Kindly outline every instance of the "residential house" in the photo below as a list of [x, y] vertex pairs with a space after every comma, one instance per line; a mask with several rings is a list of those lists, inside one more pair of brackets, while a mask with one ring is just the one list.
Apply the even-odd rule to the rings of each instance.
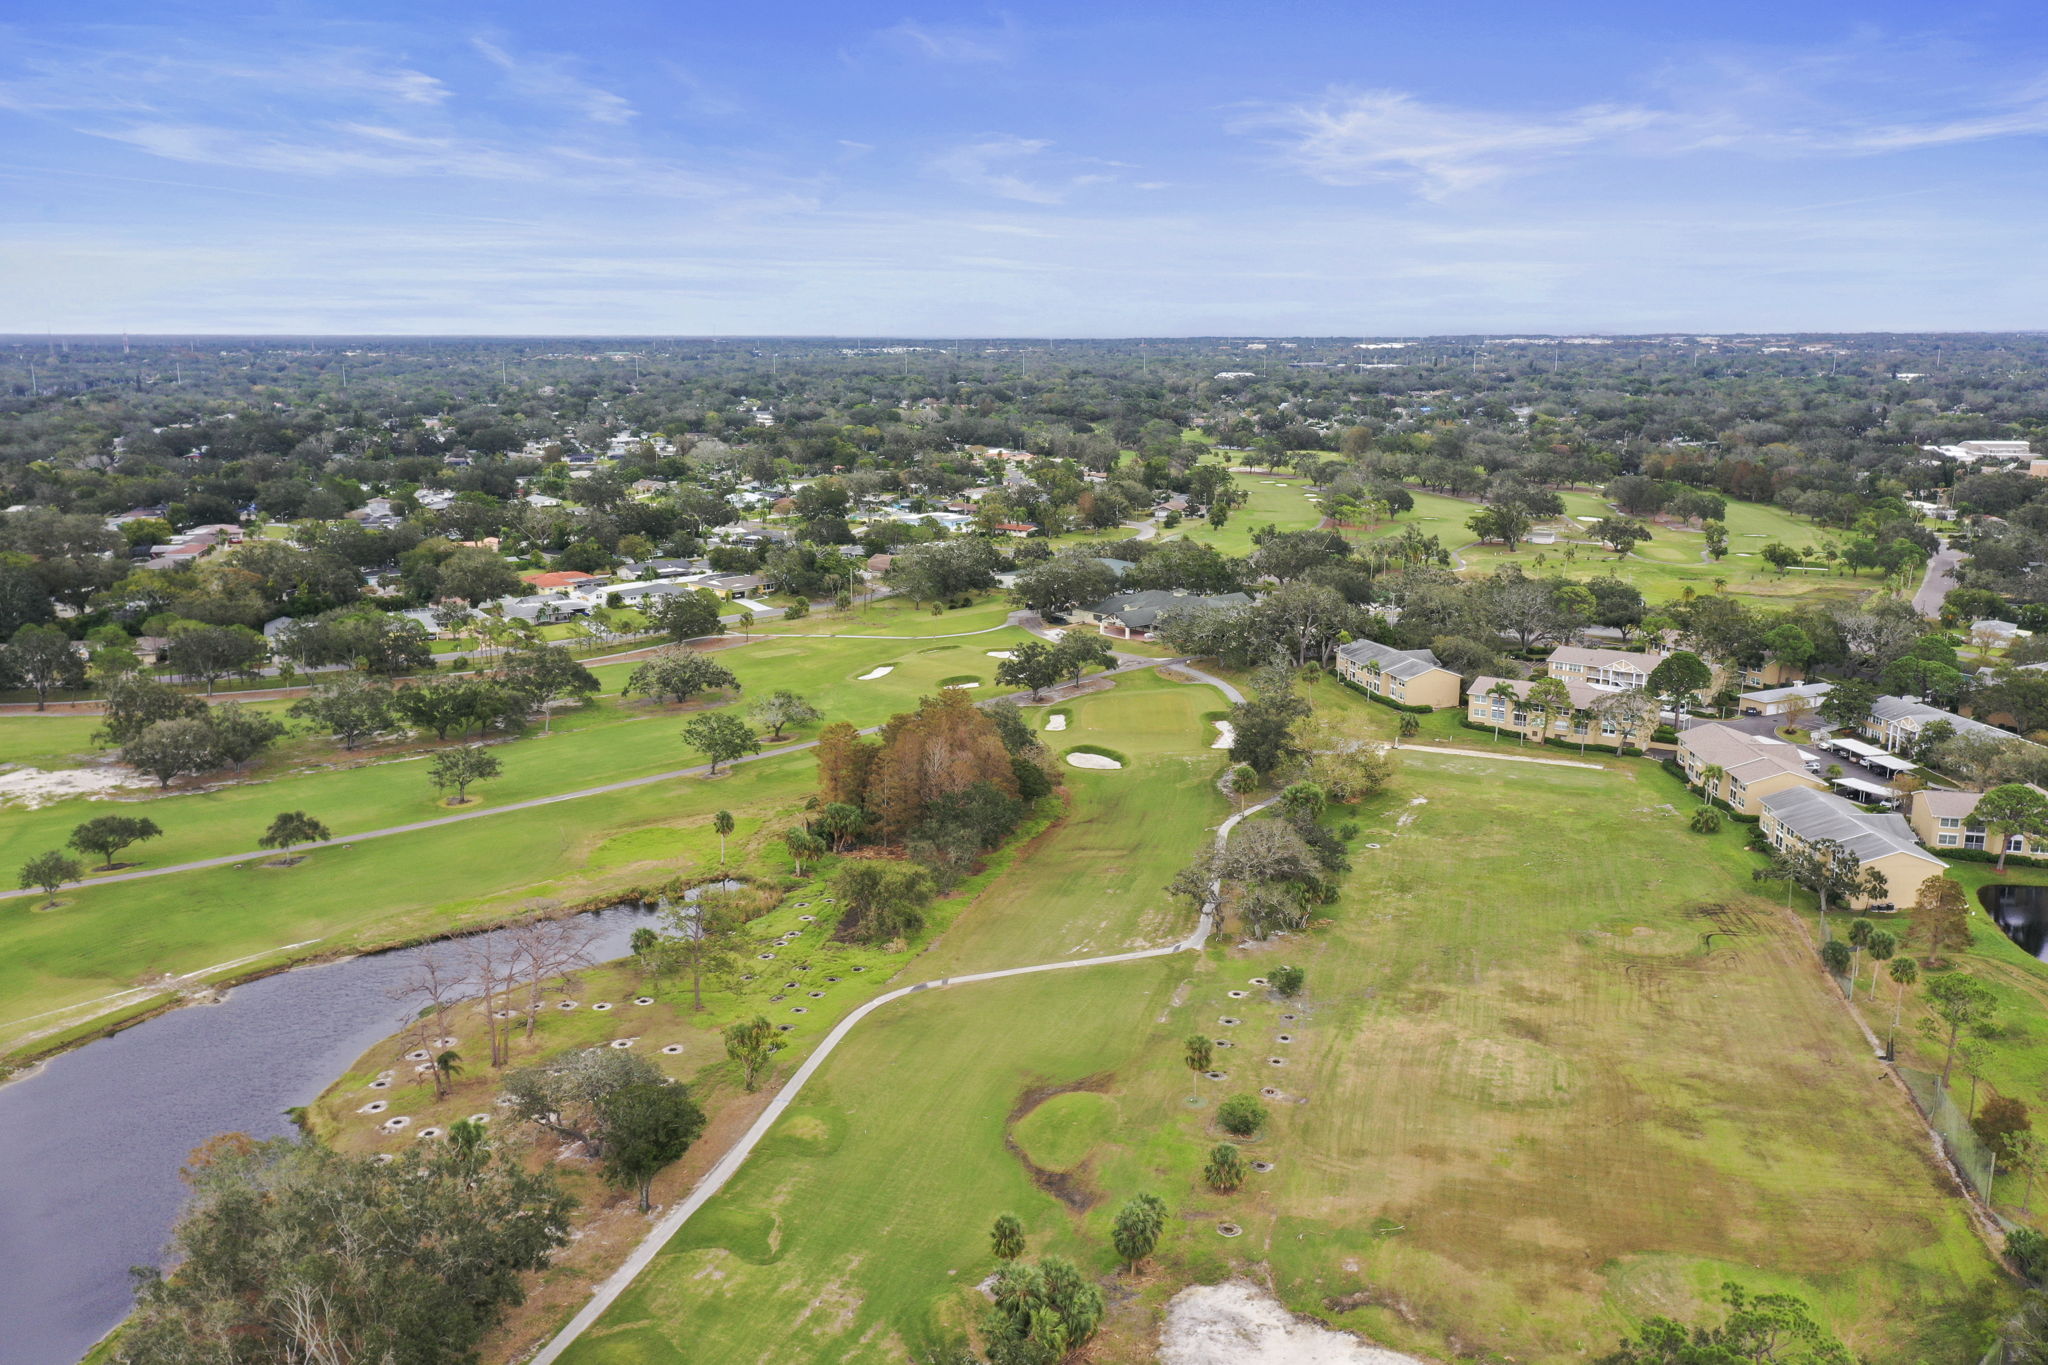
[[[1762, 797], [1789, 788], [1826, 791], [1828, 785], [1809, 770], [1807, 757], [1796, 746], [1769, 737], [1756, 735], [1728, 725], [1711, 723], [1692, 726], [1680, 735], [1678, 760], [1690, 783], [1742, 815], [1758, 815]], [[1716, 767], [1718, 774], [1709, 782], [1705, 770]]]
[[570, 570], [528, 571], [517, 576], [530, 587], [539, 590], [576, 589], [595, 580], [596, 576], [585, 572]]
[[1992, 647], [2008, 647], [2020, 638], [2030, 636], [2032, 632], [2022, 629], [2015, 623], [1998, 619], [1980, 619], [1972, 622], [1968, 628], [1967, 637], [1971, 645], [1979, 648]]
[[992, 529], [996, 532], [1012, 538], [1026, 538], [1038, 529], [1035, 524], [1014, 522], [1001, 522], [995, 524]]
[[[1921, 843], [1936, 849], [1964, 849], [1997, 853], [1996, 841], [1981, 824], [1974, 822], [1974, 811], [1983, 793], [1926, 788], [1913, 792], [1908, 799], [1906, 819]], [[2040, 854], [2048, 851], [2048, 840], [2016, 835], [2008, 837], [2005, 851], [2014, 854]]]
[[1208, 596], [1176, 590], [1147, 590], [1138, 592], [1116, 594], [1095, 603], [1075, 609], [1070, 615], [1078, 623], [1096, 625], [1104, 635], [1114, 638], [1151, 640], [1155, 638], [1159, 622], [1169, 612], [1203, 607], [1226, 608], [1247, 605], [1252, 599], [1242, 592]]
[[[1587, 683], [1566, 681], [1565, 686], [1572, 702], [1573, 714], [1550, 716], [1547, 734], [1575, 743], [1581, 742], [1613, 748], [1646, 746], [1658, 722], [1653, 708], [1646, 708], [1643, 718], [1625, 734], [1612, 718], [1596, 718], [1594, 709], [1620, 689], [1598, 687]], [[1532, 683], [1528, 680], [1505, 680], [1483, 674], [1470, 682], [1467, 692], [1467, 718], [1475, 724], [1507, 730], [1529, 739], [1543, 739], [1546, 734], [1544, 717], [1521, 704]], [[1493, 694], [1494, 688], [1503, 683], [1513, 692], [1513, 699]]]
[[1782, 851], [1830, 840], [1845, 847], [1866, 867], [1874, 868], [1885, 876], [1886, 890], [1881, 896], [1853, 898], [1848, 909], [1913, 905], [1925, 880], [1946, 874], [1947, 864], [1921, 848], [1906, 817], [1893, 813], [1871, 813], [1831, 793], [1795, 787], [1772, 793], [1761, 800], [1760, 830], [1771, 846]]
[[1459, 673], [1443, 668], [1432, 651], [1425, 649], [1403, 651], [1372, 641], [1358, 641], [1340, 646], [1336, 652], [1336, 665], [1339, 675], [1371, 694], [1405, 705], [1438, 708], [1458, 706], [1463, 680]]

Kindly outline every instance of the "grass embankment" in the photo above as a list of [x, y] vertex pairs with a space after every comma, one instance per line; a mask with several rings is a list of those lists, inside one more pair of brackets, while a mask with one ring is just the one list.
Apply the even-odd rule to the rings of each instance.
[[[1358, 867], [1327, 923], [1305, 942], [988, 983], [918, 997], [882, 1012], [848, 1039], [770, 1142], [570, 1355], [576, 1362], [895, 1360], [970, 1320], [988, 1271], [987, 1223], [1005, 1209], [1024, 1218], [1033, 1252], [1058, 1251], [1111, 1276], [1108, 1225], [1120, 1200], [1149, 1188], [1174, 1210], [1154, 1268], [1124, 1281], [1094, 1360], [1149, 1360], [1158, 1307], [1180, 1284], [1268, 1270], [1286, 1302], [1407, 1350], [1561, 1362], [1609, 1348], [1628, 1322], [1652, 1311], [1689, 1315], [1725, 1278], [1802, 1293], [1856, 1348], [1878, 1362], [1973, 1358], [2011, 1296], [1925, 1152], [1925, 1138], [1833, 998], [1795, 921], [1754, 896], [1740, 833], [1688, 834], [1678, 785], [1649, 765], [1590, 772], [1441, 756], [1407, 765], [1393, 791], [1359, 814]], [[1027, 948], [1050, 957], [1106, 903], [1065, 878], [1060, 847], [1019, 861], [987, 894], [1033, 916]], [[1277, 1163], [1234, 1196], [1212, 1195], [1197, 1179], [1218, 1097], [1272, 1084], [1273, 1127], [1247, 1155]], [[1229, 1077], [1190, 1108], [1180, 1039], [1198, 1029], [1238, 1044], [1218, 1054]], [[1299, 1009], [1266, 998], [1248, 979], [1290, 958], [1309, 966], [1311, 995]], [[1124, 847], [1194, 843], [1152, 811]], [[964, 917], [949, 948], [979, 966], [966, 938], [1009, 916]], [[1099, 1095], [1032, 1116], [1037, 1103], [1065, 1089]], [[1246, 1229], [1232, 1241], [1214, 1230], [1227, 1217]], [[1130, 781], [1131, 771], [1069, 778]]]

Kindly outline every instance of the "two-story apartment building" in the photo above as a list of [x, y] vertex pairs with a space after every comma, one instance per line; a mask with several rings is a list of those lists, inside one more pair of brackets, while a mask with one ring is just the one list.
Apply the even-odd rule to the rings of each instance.
[[[1974, 813], [1983, 793], [1930, 789], [1911, 792], [1907, 802], [1906, 819], [1920, 842], [1932, 849], [1963, 849], [1999, 853], [1998, 838], [1974, 820]], [[2004, 851], [2013, 854], [2038, 856], [2048, 851], [2048, 840], [2030, 840], [2021, 834], [2009, 837]]]
[[1370, 693], [1406, 705], [1438, 708], [1458, 706], [1463, 679], [1457, 672], [1443, 668], [1432, 651], [1425, 649], [1403, 651], [1373, 641], [1358, 641], [1340, 646], [1336, 652], [1336, 666], [1340, 676]]
[[[1759, 815], [1763, 798], [1773, 793], [1794, 788], [1825, 791], [1828, 784], [1808, 770], [1805, 757], [1796, 746], [1764, 736], [1755, 735], [1725, 724], [1698, 724], [1680, 734], [1678, 758], [1689, 782], [1743, 815]], [[1708, 769], [1718, 770], [1709, 780]]]
[[1548, 659], [1547, 668], [1548, 674], [1569, 684], [1580, 683], [1605, 691], [1628, 689], [1642, 690], [1649, 675], [1667, 655], [1656, 651], [1638, 653], [1611, 649], [1564, 645], [1556, 648]]
[[1921, 885], [1929, 878], [1946, 874], [1946, 864], [1917, 845], [1913, 830], [1904, 817], [1893, 813], [1874, 814], [1827, 792], [1793, 786], [1761, 798], [1760, 831], [1773, 848], [1809, 847], [1823, 840], [1836, 842], [1855, 854], [1863, 866], [1877, 869], [1885, 876], [1886, 888], [1881, 896], [1856, 898], [1848, 908], [1863, 909], [1874, 905], [1909, 906], [1916, 901]]
[[[1524, 705], [1531, 683], [1527, 680], [1505, 680], [1481, 674], [1471, 682], [1467, 697], [1467, 718], [1475, 724], [1496, 727], [1536, 741], [1550, 735], [1573, 743], [1581, 742], [1613, 748], [1626, 746], [1643, 747], [1653, 735], [1657, 722], [1654, 708], [1646, 706], [1637, 722], [1625, 732], [1615, 719], [1598, 713], [1602, 703], [1611, 700], [1619, 689], [1595, 687], [1585, 683], [1565, 682], [1574, 714], [1550, 716], [1547, 726], [1544, 717]], [[1514, 693], [1512, 698], [1494, 694], [1495, 686], [1503, 684]]]
[[1956, 734], [1980, 734], [1999, 739], [2015, 738], [2012, 734], [1980, 721], [1910, 698], [1884, 695], [1872, 703], [1870, 717], [1864, 727], [1866, 734], [1895, 754], [1911, 755], [1918, 746], [1922, 730], [1938, 721], [1947, 722]]

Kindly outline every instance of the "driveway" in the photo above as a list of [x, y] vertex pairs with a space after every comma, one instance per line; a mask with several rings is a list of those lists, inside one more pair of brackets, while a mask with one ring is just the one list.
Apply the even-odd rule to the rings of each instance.
[[1950, 542], [1944, 540], [1936, 554], [1929, 560], [1922, 583], [1914, 595], [1913, 602], [1915, 609], [1921, 616], [1931, 618], [1937, 616], [1946, 593], [1957, 585], [1953, 570], [1969, 557], [1965, 552], [1951, 548]]

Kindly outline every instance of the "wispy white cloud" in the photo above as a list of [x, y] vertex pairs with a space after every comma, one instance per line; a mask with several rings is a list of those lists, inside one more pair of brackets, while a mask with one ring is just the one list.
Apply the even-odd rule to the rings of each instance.
[[503, 73], [509, 88], [518, 95], [566, 107], [592, 122], [622, 126], [637, 116], [633, 105], [623, 97], [582, 80], [569, 70], [567, 59], [559, 57], [516, 56], [501, 44], [481, 36], [471, 39], [474, 49]]
[[1553, 112], [1516, 112], [1432, 103], [1396, 90], [1335, 90], [1318, 99], [1256, 109], [1234, 120], [1231, 130], [1269, 137], [1284, 165], [1330, 185], [1404, 182], [1427, 198], [1439, 199], [1564, 159], [1598, 154], [1667, 156], [1714, 150], [1769, 157], [1861, 157], [2048, 133], [2048, 81], [1980, 89], [1969, 106], [1907, 119], [1828, 97], [1825, 88], [1808, 87], [1774, 96], [1780, 82], [1753, 70], [1722, 61], [1712, 86], [1665, 77], [1671, 100], [1595, 103]]
[[210, 49], [187, 43], [170, 42], [143, 47], [92, 49], [45, 44], [16, 44], [13, 68], [0, 76], [0, 108], [27, 113], [129, 112], [189, 101], [196, 93], [234, 91], [287, 95], [303, 100], [361, 100], [384, 106], [434, 108], [450, 99], [452, 92], [440, 79], [363, 48], [282, 44], [255, 58], [245, 52]]
[[1112, 179], [1100, 173], [1083, 173], [1052, 181], [1029, 179], [1020, 171], [1053, 144], [1044, 139], [1032, 139], [1005, 134], [958, 146], [931, 158], [930, 168], [968, 188], [1011, 200], [1048, 205], [1063, 203], [1075, 190]]
[[1000, 24], [992, 26], [929, 25], [907, 19], [880, 32], [876, 37], [886, 47], [936, 63], [968, 66], [1006, 63], [1020, 54], [1023, 34], [1013, 21], [1006, 15]]

